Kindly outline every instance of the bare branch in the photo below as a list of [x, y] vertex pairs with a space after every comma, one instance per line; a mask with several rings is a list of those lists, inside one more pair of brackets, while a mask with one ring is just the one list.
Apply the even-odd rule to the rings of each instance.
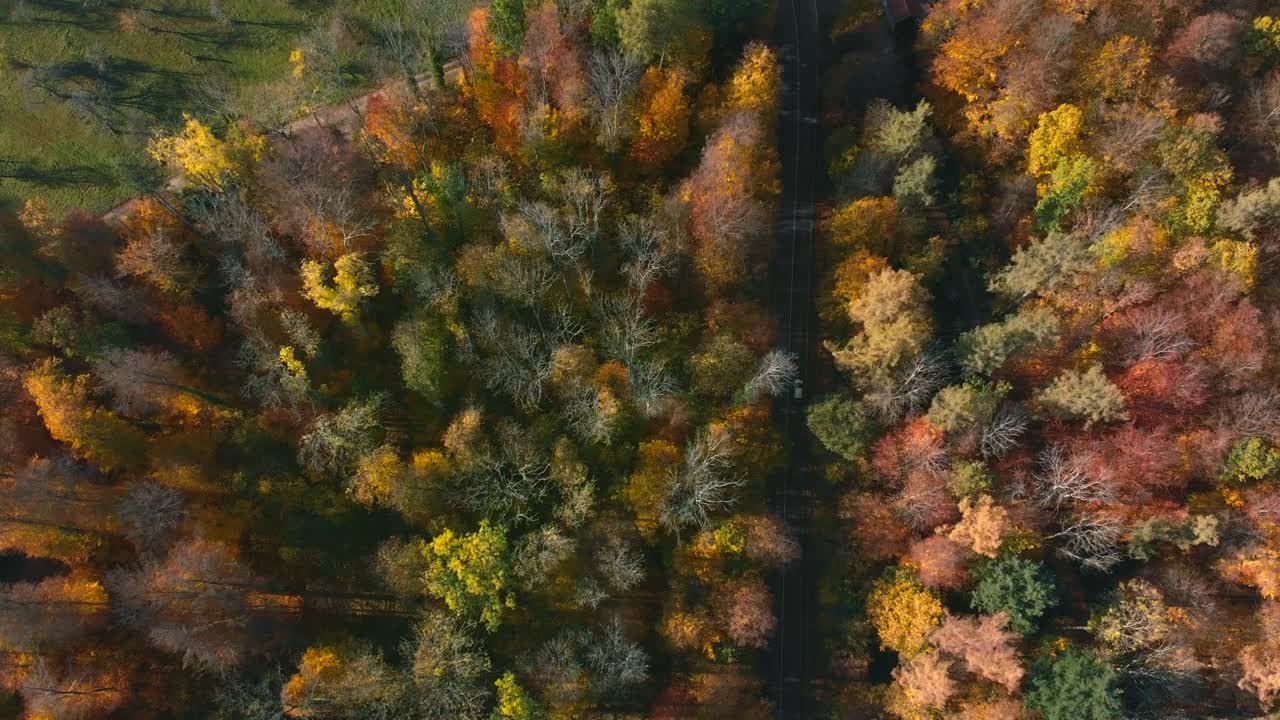
[[599, 144], [605, 149], [611, 151], [616, 150], [631, 132], [632, 115], [628, 112], [627, 104], [636, 91], [642, 68], [636, 60], [626, 53], [617, 50], [610, 52], [599, 52], [594, 53], [589, 71], [590, 97], [595, 116]]
[[1091, 467], [1092, 453], [1075, 451], [1069, 454], [1059, 445], [1051, 445], [1042, 452], [1039, 459], [1040, 470], [1034, 475], [1029, 491], [1032, 499], [1039, 507], [1056, 511], [1075, 504], [1106, 504], [1116, 501], [1114, 487], [1103, 478], [1098, 477]]
[[1029, 424], [1029, 416], [1019, 406], [1011, 404], [1003, 404], [997, 410], [991, 421], [983, 430], [981, 438], [981, 452], [985, 458], [998, 457], [1014, 447]]
[[674, 473], [661, 511], [661, 523], [669, 529], [676, 532], [688, 527], [706, 528], [710, 523], [712, 514], [732, 507], [738, 499], [732, 494], [735, 489], [745, 484], [745, 478], [732, 473], [732, 458], [734, 451], [730, 434], [724, 429], [712, 429], [702, 433], [686, 447], [683, 470]]
[[1103, 572], [1107, 571], [1124, 560], [1125, 556], [1120, 547], [1124, 532], [1124, 527], [1118, 520], [1091, 513], [1085, 513], [1074, 517], [1068, 525], [1058, 532], [1046, 537], [1046, 540], [1059, 540], [1063, 541], [1056, 549], [1059, 554], [1081, 563], [1084, 567]]
[[795, 380], [799, 371], [796, 355], [786, 350], [774, 349], [761, 358], [754, 375], [743, 387], [740, 394], [745, 402], [754, 402], [763, 395], [780, 396]]
[[663, 229], [650, 217], [628, 215], [621, 220], [618, 227], [619, 243], [631, 258], [622, 268], [622, 274], [626, 277], [633, 295], [640, 296], [656, 280], [673, 272], [676, 268], [677, 256], [673, 251]]

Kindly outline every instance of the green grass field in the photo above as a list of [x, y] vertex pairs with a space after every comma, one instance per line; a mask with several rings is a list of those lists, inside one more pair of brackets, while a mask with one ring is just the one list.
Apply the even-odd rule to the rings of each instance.
[[[242, 98], [264, 85], [283, 82], [291, 72], [289, 53], [312, 29], [337, 9], [362, 23], [395, 4], [392, 0], [367, 0], [337, 3], [293, 0], [171, 0], [130, 3], [113, 0], [10, 0], [0, 3], [0, 127], [0, 199], [18, 203], [34, 195], [43, 196], [55, 212], [78, 208], [99, 212], [130, 196], [130, 188], [119, 182], [121, 163], [138, 162], [152, 127], [170, 125], [188, 111], [202, 114], [219, 93]], [[63, 98], [52, 97], [47, 90], [30, 86], [33, 77], [44, 77]], [[73, 98], [111, 96], [107, 104]]]

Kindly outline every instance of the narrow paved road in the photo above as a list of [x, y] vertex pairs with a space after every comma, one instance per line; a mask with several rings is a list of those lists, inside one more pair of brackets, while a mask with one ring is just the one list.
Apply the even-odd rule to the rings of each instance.
[[[820, 51], [823, 35], [818, 22], [818, 0], [781, 0], [778, 10], [777, 37], [782, 49], [784, 97], [777, 130], [783, 183], [777, 218], [777, 245], [771, 279], [771, 302], [784, 346], [798, 357], [801, 380], [808, 378], [811, 356], [810, 328], [813, 317], [815, 196], [819, 172]], [[775, 509], [800, 539], [802, 558], [779, 572], [775, 580], [778, 626], [769, 662], [774, 675], [770, 680], [780, 719], [812, 719], [811, 680], [816, 649], [816, 568], [808, 530], [812, 499], [809, 455], [810, 439], [803, 416], [807, 398], [788, 393], [777, 411], [791, 449], [788, 465], [771, 480], [771, 498]]]

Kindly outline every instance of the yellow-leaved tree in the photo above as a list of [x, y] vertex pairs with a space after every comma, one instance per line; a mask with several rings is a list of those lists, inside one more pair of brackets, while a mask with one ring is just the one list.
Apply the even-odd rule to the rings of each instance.
[[662, 70], [652, 66], [645, 72], [640, 83], [638, 105], [638, 123], [630, 151], [631, 158], [647, 169], [656, 170], [681, 151], [688, 140], [691, 109], [684, 92], [688, 80], [684, 72], [676, 68]]
[[529, 694], [517, 682], [515, 676], [512, 672], [507, 672], [494, 683], [497, 689], [498, 705], [492, 717], [496, 719], [507, 720], [533, 720], [541, 716], [541, 710]]
[[425, 575], [426, 589], [433, 595], [444, 600], [450, 610], [462, 616], [478, 620], [490, 631], [497, 630], [504, 609], [516, 607], [514, 598], [509, 589], [510, 564], [506, 529], [483, 520], [475, 533], [459, 536], [451, 530], [446, 530], [434, 538], [424, 551], [427, 568]]
[[226, 139], [220, 139], [204, 124], [188, 115], [184, 115], [184, 124], [181, 130], [171, 135], [157, 135], [149, 144], [148, 151], [153, 159], [182, 174], [187, 180], [206, 187], [221, 188], [230, 180], [245, 180], [266, 146], [262, 136], [246, 132], [233, 125]]
[[867, 602], [867, 613], [878, 633], [883, 647], [897, 652], [906, 659], [923, 652], [929, 647], [928, 636], [939, 625], [944, 615], [942, 604], [936, 594], [922, 585], [914, 570], [900, 567], [891, 571], [875, 583]]
[[1080, 153], [1082, 149], [1081, 143], [1084, 127], [1083, 113], [1077, 106], [1070, 104], [1062, 104], [1055, 109], [1040, 115], [1036, 128], [1030, 136], [1027, 158], [1029, 174], [1040, 176], [1051, 174], [1058, 166], [1060, 162], [1070, 156]]
[[377, 715], [391, 706], [400, 690], [395, 673], [376, 650], [359, 644], [339, 643], [309, 647], [303, 654], [297, 671], [282, 687], [279, 695], [285, 718], [314, 718], [335, 713], [341, 716], [362, 716], [366, 713]]
[[747, 110], [760, 113], [762, 118], [773, 118], [777, 114], [781, 91], [781, 69], [774, 51], [761, 43], [752, 43], [744, 51], [744, 55], [735, 69], [727, 88], [725, 107], [727, 111]]
[[365, 298], [377, 295], [379, 288], [368, 264], [359, 253], [349, 253], [338, 258], [333, 264], [334, 276], [331, 285], [326, 277], [328, 269], [327, 264], [313, 260], [305, 260], [300, 269], [305, 293], [318, 307], [338, 314], [346, 323], [355, 323], [360, 302]]
[[649, 541], [655, 540], [661, 506], [671, 480], [671, 473], [679, 468], [682, 461], [680, 450], [670, 441], [656, 439], [640, 443], [635, 470], [629, 478], [624, 494], [628, 504], [636, 515], [636, 524], [642, 535]]
[[92, 379], [87, 375], [68, 377], [59, 361], [47, 358], [27, 372], [23, 379], [24, 388], [35, 403], [51, 436], [56, 440], [69, 444], [76, 454], [97, 464], [107, 470], [136, 467], [144, 460], [147, 442], [147, 436], [131, 424], [107, 410], [96, 405], [91, 398]]

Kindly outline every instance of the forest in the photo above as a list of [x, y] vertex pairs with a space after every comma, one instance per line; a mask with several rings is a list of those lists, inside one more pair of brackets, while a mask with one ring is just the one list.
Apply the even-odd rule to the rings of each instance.
[[[593, 0], [189, 2], [27, 0], [0, 17], [1, 100], [0, 115], [44, 131], [0, 130], [0, 229], [0, 716], [34, 720], [685, 720], [1104, 720], [1273, 718], [1280, 699], [1280, 292], [1280, 10], [1264, 0]], [[76, 174], [92, 157], [47, 135], [101, 148], [112, 182]]]

